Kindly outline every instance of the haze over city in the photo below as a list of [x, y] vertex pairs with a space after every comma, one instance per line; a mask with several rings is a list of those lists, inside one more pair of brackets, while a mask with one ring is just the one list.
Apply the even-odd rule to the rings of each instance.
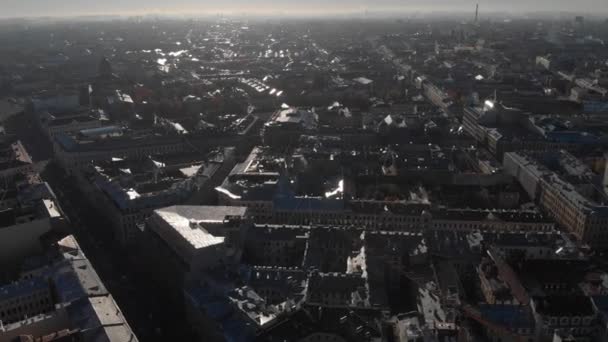
[[608, 342], [608, 0], [309, 0], [0, 0], [0, 342]]
[[[317, 0], [305, 1], [289, 0], [285, 1], [267, 0], [228, 0], [224, 1], [194, 0], [178, 0], [174, 1], [154, 0], [135, 0], [131, 1], [109, 0], [105, 1], [83, 0], [51, 0], [47, 1], [29, 0], [2, 0], [0, 17], [72, 16], [89, 15], [130, 15], [153, 14], [214, 14], [219, 13], [245, 15], [276, 15], [301, 16], [324, 16], [337, 15], [346, 16], [367, 11], [396, 14], [468, 12], [475, 6], [476, 1], [456, 0], [430, 0], [426, 1], [416, 0], [331, 0], [327, 1]], [[539, 0], [535, 1], [517, 0], [506, 1], [494, 0], [479, 1], [482, 9], [487, 13], [502, 12], [514, 13], [535, 12], [568, 12], [597, 14], [606, 13], [608, 9], [604, 0], [583, 0], [579, 1], [557, 0]]]

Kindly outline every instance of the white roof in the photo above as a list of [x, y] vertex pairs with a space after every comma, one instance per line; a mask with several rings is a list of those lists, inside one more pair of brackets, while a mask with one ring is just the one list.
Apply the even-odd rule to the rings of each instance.
[[54, 202], [53, 200], [47, 199], [43, 199], [44, 204], [47, 209], [48, 212], [50, 217], [60, 217], [61, 215], [57, 208], [57, 206]]
[[201, 164], [197, 164], [199, 165], [192, 165], [187, 167], [181, 168], [180, 167], [180, 171], [184, 176], [189, 177], [195, 176], [199, 170], [200, 170], [203, 165]]
[[363, 85], [367, 85], [373, 83], [373, 80], [363, 77], [358, 77], [353, 80]]
[[168, 208], [157, 210], [157, 214], [166, 222], [186, 241], [195, 249], [199, 249], [220, 244], [224, 242], [224, 237], [215, 237], [200, 225], [194, 228], [191, 225], [192, 219], [185, 217], [174, 211]]
[[277, 115], [275, 115], [273, 121], [281, 123], [290, 123], [301, 124], [308, 129], [315, 128], [317, 119], [315, 113], [307, 110], [302, 110], [295, 108], [287, 108], [279, 111]]
[[204, 226], [208, 224], [220, 224], [229, 216], [237, 216], [244, 217], [247, 207], [211, 206], [174, 206], [166, 208], [155, 210], [155, 214], [165, 221], [180, 238], [178, 243], [186, 242], [190, 249], [199, 249], [221, 244], [224, 242], [224, 237], [213, 236]]

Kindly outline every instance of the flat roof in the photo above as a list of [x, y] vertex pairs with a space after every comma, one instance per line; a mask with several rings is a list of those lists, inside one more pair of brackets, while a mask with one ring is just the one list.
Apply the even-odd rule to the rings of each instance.
[[175, 232], [194, 249], [199, 249], [220, 244], [224, 242], [224, 237], [214, 236], [205, 229], [205, 224], [220, 224], [230, 217], [244, 217], [247, 209], [246, 207], [214, 206], [173, 206], [155, 210], [155, 213], [163, 220], [172, 227]]

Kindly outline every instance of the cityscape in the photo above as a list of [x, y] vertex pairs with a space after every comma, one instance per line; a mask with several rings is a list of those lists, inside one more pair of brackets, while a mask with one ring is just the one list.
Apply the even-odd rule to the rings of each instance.
[[[328, 0], [333, 9], [322, 15], [296, 12], [268, 15], [227, 14], [187, 15], [152, 14], [124, 15], [58, 17], [44, 3], [35, 15], [22, 17], [18, 1], [0, 22], [0, 342], [191, 342], [608, 342], [608, 13], [608, 4], [581, 1], [580, 12], [556, 6], [524, 14], [485, 10], [484, 3], [465, 4], [456, 11], [434, 4], [437, 13], [391, 11], [367, 1], [339, 14], [340, 1]], [[253, 0], [245, 5], [264, 8], [269, 2]]]

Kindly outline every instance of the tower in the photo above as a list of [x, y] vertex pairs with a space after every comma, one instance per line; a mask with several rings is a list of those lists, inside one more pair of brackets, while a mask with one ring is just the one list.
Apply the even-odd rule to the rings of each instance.
[[603, 189], [605, 194], [608, 195], [608, 153], [607, 151], [604, 155], [604, 162], [605, 166], [604, 170], [604, 174], [602, 182]]
[[479, 8], [479, 4], [476, 4], [475, 19], [475, 23], [479, 22], [478, 21]]

